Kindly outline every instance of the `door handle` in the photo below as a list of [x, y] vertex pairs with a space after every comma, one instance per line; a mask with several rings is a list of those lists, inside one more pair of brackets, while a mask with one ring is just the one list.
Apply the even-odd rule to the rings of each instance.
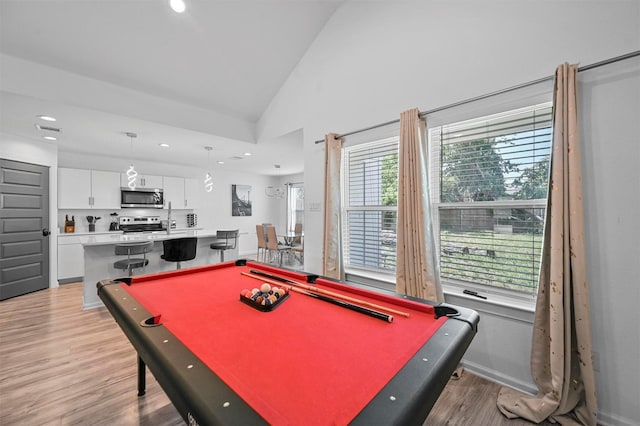
[[50, 231], [48, 229], [44, 228], [42, 231], [42, 235], [45, 236], [45, 237], [50, 235]]

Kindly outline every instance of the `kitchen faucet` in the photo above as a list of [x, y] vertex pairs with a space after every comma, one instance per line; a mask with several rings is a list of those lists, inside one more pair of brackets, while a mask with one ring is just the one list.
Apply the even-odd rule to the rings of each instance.
[[172, 210], [171, 201], [169, 201], [168, 204], [168, 214], [167, 227], [166, 229], [167, 235], [170, 235], [171, 225], [171, 214]]

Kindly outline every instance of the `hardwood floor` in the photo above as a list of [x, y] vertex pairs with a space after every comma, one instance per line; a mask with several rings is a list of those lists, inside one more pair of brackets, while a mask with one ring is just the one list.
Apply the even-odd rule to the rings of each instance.
[[[522, 419], [508, 419], [501, 414], [496, 405], [496, 398], [501, 385], [491, 382], [465, 371], [458, 380], [450, 380], [437, 401], [425, 422], [424, 426], [443, 426], [447, 425], [454, 426], [479, 425], [504, 426], [530, 426], [536, 424]], [[543, 422], [538, 425], [552, 425], [547, 422]]]
[[[136, 353], [105, 308], [82, 311], [82, 283], [64, 284], [56, 289], [48, 289], [0, 302], [0, 425], [181, 425], [185, 424], [165, 394], [151, 374], [147, 374], [147, 394], [141, 398], [136, 397]], [[520, 420], [509, 421], [502, 417], [494, 405], [499, 386], [466, 372], [459, 380], [450, 381], [424, 425], [532, 425]]]

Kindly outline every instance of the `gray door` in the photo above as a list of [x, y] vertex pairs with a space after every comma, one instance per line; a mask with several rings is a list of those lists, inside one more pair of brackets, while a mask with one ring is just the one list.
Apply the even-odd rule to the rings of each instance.
[[0, 300], [6, 299], [49, 287], [49, 210], [49, 168], [42, 166], [3, 159], [0, 159]]

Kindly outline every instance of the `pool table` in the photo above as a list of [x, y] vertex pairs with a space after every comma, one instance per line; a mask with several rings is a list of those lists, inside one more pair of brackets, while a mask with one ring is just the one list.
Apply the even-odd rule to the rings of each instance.
[[[191, 425], [226, 424], [321, 425], [332, 424], [422, 424], [476, 333], [479, 316], [472, 310], [408, 297], [248, 260], [239, 261], [97, 282], [98, 294], [138, 353], [138, 395], [144, 395], [146, 366], [150, 370], [187, 423]], [[271, 309], [262, 310], [241, 301], [241, 291], [260, 287], [266, 282], [281, 284], [288, 294]], [[294, 291], [291, 287], [310, 286], [332, 300], [346, 301], [348, 305], [365, 308], [361, 311]], [[383, 319], [365, 313], [368, 309], [384, 315]]]

